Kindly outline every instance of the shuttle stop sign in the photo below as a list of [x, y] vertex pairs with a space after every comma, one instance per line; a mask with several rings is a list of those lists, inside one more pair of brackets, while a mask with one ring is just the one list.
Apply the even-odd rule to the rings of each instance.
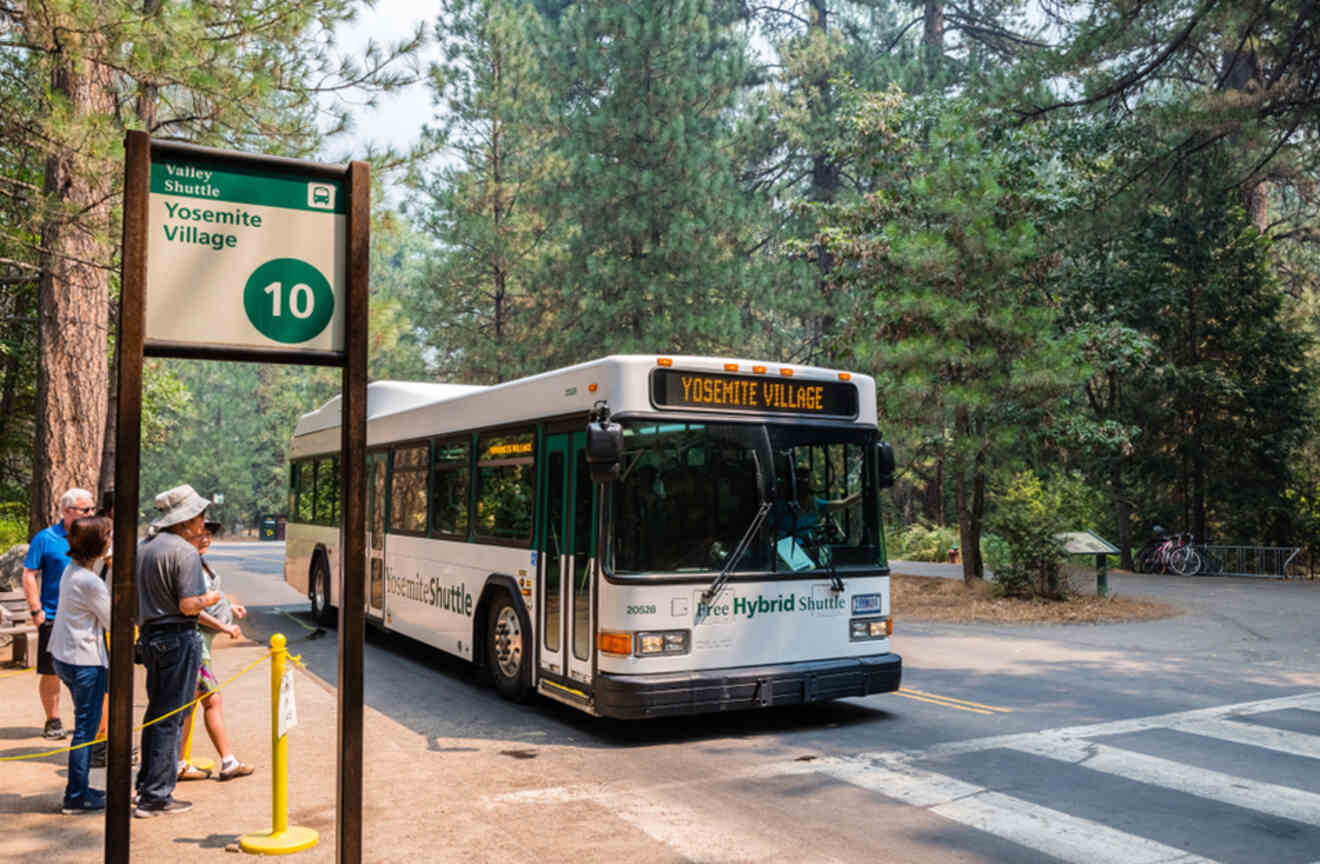
[[166, 158], [151, 164], [145, 334], [150, 341], [247, 348], [344, 351], [347, 213], [344, 181], [282, 173], [271, 166], [216, 164]]

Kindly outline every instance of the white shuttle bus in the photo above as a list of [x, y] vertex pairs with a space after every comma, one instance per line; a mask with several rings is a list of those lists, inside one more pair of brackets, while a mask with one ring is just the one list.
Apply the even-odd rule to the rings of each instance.
[[[500, 694], [516, 701], [536, 692], [601, 716], [639, 718], [814, 702], [897, 690], [902, 659], [891, 651], [890, 585], [878, 495], [892, 483], [893, 455], [877, 432], [874, 380], [834, 370], [711, 357], [613, 356], [491, 387], [380, 382], [368, 386], [366, 615], [371, 622], [487, 667]], [[333, 623], [342, 544], [338, 505], [341, 404], [337, 398], [300, 419], [292, 441], [285, 580], [308, 595], [320, 621]]]

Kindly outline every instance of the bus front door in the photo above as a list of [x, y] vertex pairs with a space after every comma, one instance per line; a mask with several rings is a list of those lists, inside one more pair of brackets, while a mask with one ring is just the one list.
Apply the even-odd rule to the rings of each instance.
[[580, 696], [590, 696], [595, 645], [594, 598], [594, 492], [585, 457], [585, 432], [576, 431], [547, 434], [544, 512], [539, 547], [540, 569], [540, 673], [550, 686]]
[[366, 549], [367, 561], [366, 612], [369, 617], [380, 619], [383, 615], [385, 574], [384, 565], [386, 522], [385, 506], [386, 500], [386, 469], [387, 451], [376, 451], [367, 453], [366, 466], [366, 477], [367, 507], [366, 518], [367, 538]]

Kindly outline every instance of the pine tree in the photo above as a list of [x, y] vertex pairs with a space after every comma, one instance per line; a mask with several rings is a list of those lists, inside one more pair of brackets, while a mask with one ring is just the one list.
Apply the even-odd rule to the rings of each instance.
[[1042, 144], [1028, 133], [993, 124], [964, 101], [945, 106], [939, 99], [907, 105], [897, 90], [882, 94], [857, 94], [853, 102], [854, 153], [876, 190], [861, 200], [817, 209], [823, 222], [816, 243], [836, 257], [835, 278], [873, 299], [866, 316], [846, 323], [840, 345], [855, 345], [857, 366], [875, 370], [882, 417], [904, 426], [911, 437], [946, 439], [945, 469], [955, 485], [965, 580], [984, 577], [979, 543], [987, 510], [987, 482], [1006, 462], [1018, 441], [1033, 434], [1048, 404], [1081, 383], [1082, 373], [1075, 341], [1062, 336], [1043, 276], [1051, 269], [1036, 224], [1050, 221], [1050, 183], [1043, 169]]
[[565, 363], [609, 351], [719, 353], [739, 350], [757, 269], [751, 243], [757, 201], [743, 192], [727, 145], [732, 115], [745, 72], [745, 47], [702, 0], [645, 0], [628, 4], [582, 4], [566, 8], [543, 41], [547, 78], [555, 94], [551, 112], [565, 173], [553, 202], [559, 217], [572, 227], [564, 257], [553, 260], [541, 277], [541, 291], [556, 292], [560, 307], [552, 335], [555, 354]]
[[419, 171], [412, 179], [416, 194], [409, 210], [420, 228], [432, 237], [436, 246], [428, 266], [419, 274], [418, 315], [432, 323], [428, 340], [444, 376], [479, 383], [493, 383], [541, 370], [549, 340], [547, 310], [555, 298], [548, 292], [538, 293], [536, 273], [556, 258], [562, 221], [544, 199], [557, 170], [545, 119], [547, 94], [538, 58], [528, 42], [540, 22], [532, 7], [503, 0], [449, 0], [434, 25], [446, 59], [431, 70], [430, 80], [441, 123], [423, 133], [428, 147], [444, 154], [439, 168]]
[[[31, 235], [18, 259], [37, 273], [37, 417], [30, 518], [33, 529], [49, 522], [58, 496], [67, 486], [96, 486], [106, 437], [110, 288], [119, 237], [113, 204], [119, 194], [124, 130], [132, 128], [206, 144], [286, 155], [312, 155], [320, 141], [321, 95], [354, 85], [371, 90], [404, 84], [409, 76], [393, 71], [392, 60], [416, 44], [389, 51], [371, 50], [363, 63], [335, 58], [321, 35], [353, 16], [354, 0], [168, 4], [155, 0], [30, 0], [0, 9], [0, 25], [16, 58], [5, 69], [24, 73], [0, 78], [0, 124], [4, 136], [39, 154], [45, 173], [37, 193], [12, 181], [0, 184], [1, 205], [24, 218], [9, 236]], [[331, 128], [342, 128], [344, 116], [337, 113]]]

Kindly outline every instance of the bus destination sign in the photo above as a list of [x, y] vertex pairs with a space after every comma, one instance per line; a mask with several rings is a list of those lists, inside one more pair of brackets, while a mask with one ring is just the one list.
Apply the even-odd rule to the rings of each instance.
[[689, 372], [670, 369], [658, 369], [652, 374], [652, 402], [659, 408], [693, 408], [761, 413], [853, 418], [858, 415], [858, 399], [856, 386], [846, 382], [779, 379], [712, 373]]

